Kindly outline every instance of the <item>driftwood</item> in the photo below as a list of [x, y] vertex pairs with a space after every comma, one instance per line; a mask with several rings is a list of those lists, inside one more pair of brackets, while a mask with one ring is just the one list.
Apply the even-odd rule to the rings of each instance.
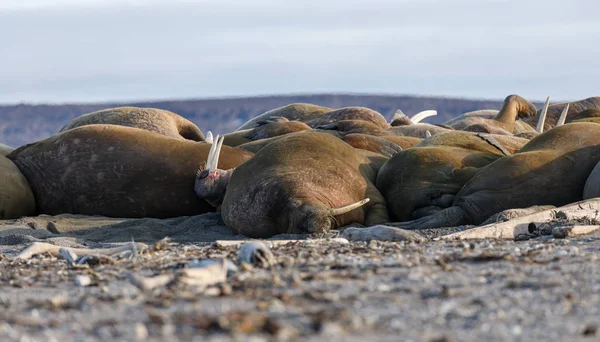
[[385, 225], [376, 225], [371, 227], [359, 228], [346, 228], [341, 234], [341, 236], [349, 241], [369, 241], [373, 240], [384, 241], [406, 241], [423, 242], [428, 240], [421, 235], [415, 232]]
[[447, 235], [441, 237], [441, 239], [452, 240], [493, 238], [498, 239], [514, 239], [520, 236], [530, 234], [529, 228], [531, 223], [537, 223], [548, 222], [556, 219], [571, 220], [585, 219], [594, 220], [600, 218], [600, 198], [595, 198], [574, 203], [553, 209], [546, 210], [528, 215], [515, 218], [505, 222], [495, 223], [489, 224], [464, 231]]
[[47, 253], [53, 256], [57, 257], [61, 256], [61, 249], [64, 256], [65, 255], [86, 255], [90, 254], [103, 255], [112, 255], [128, 251], [144, 250], [148, 248], [148, 245], [141, 243], [133, 243], [118, 247], [110, 248], [100, 248], [96, 249], [88, 248], [74, 248], [57, 246], [52, 244], [40, 242], [34, 242], [18, 254], [14, 259], [22, 259], [24, 260], [29, 259], [36, 255]]
[[177, 282], [190, 286], [198, 287], [202, 290], [211, 285], [225, 282], [227, 278], [227, 259], [220, 259], [220, 260], [201, 267], [184, 268], [174, 273], [168, 274], [163, 274], [151, 277], [146, 277], [130, 274], [128, 277], [131, 283], [143, 291], [151, 291], [155, 289], [167, 286]]
[[552, 229], [552, 235], [556, 238], [569, 238], [584, 235], [590, 234], [600, 230], [600, 226], [596, 225], [574, 225], [570, 226], [564, 226], [556, 227]]

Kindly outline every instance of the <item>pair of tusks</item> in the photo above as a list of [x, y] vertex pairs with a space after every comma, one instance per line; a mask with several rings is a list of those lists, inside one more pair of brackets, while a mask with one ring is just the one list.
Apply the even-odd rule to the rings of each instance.
[[[435, 110], [426, 110], [418, 113], [409, 118], [410, 121], [414, 124], [418, 123], [424, 119], [428, 117], [437, 115], [437, 111]], [[397, 118], [406, 116], [399, 108], [395, 113], [393, 118], [392, 121]]]
[[204, 142], [212, 144], [208, 155], [206, 165], [204, 169], [200, 168], [197, 172], [197, 177], [205, 168], [210, 172], [216, 171], [217, 167], [219, 158], [224, 138], [217, 134], [216, 139], [213, 138], [212, 132], [209, 131]]
[[210, 173], [211, 172], [215, 171], [217, 168], [219, 158], [224, 139], [224, 137], [222, 136], [217, 135], [216, 138], [212, 144], [211, 148], [208, 155], [207, 160], [206, 169], [208, 169]]
[[370, 201], [369, 197], [355, 203], [340, 207], [336, 208], [327, 209], [329, 216], [335, 216], [344, 214], [362, 206]]
[[[550, 97], [548, 96], [541, 114], [539, 118], [536, 130], [540, 133], [543, 133], [544, 129], [544, 125], [549, 105]], [[564, 107], [558, 120], [556, 126], [557, 127], [564, 125], [568, 112], [570, 103], [567, 103], [565, 107]]]

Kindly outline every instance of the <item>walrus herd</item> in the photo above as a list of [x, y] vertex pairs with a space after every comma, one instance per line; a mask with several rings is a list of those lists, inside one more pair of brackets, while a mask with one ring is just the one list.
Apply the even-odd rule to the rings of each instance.
[[361, 226], [386, 225], [410, 230], [482, 223], [502, 210], [545, 205], [561, 206], [600, 194], [600, 96], [569, 103], [549, 104], [540, 109], [519, 95], [508, 95], [500, 110], [487, 109], [466, 113], [441, 124], [420, 122], [437, 114], [431, 109], [410, 117], [398, 110], [389, 122], [381, 113], [365, 107], [329, 108], [312, 104], [296, 103], [273, 109], [250, 120], [235, 131], [214, 137], [209, 131], [206, 135], [195, 124], [173, 112], [151, 108], [121, 107], [86, 114], [68, 123], [53, 136], [15, 149], [0, 144], [0, 220], [42, 214], [55, 215], [65, 213], [127, 218], [151, 217], [160, 218], [195, 215], [218, 210], [224, 222], [232, 231], [254, 238], [265, 238], [284, 233], [320, 233], [350, 225]]

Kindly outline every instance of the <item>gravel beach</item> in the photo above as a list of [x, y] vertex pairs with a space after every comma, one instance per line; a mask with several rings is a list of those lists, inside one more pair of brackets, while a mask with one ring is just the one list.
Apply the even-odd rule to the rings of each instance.
[[[113, 235], [94, 241], [80, 238], [94, 225], [107, 228], [135, 226], [134, 221], [71, 216], [30, 218], [0, 223], [1, 259], [0, 263], [1, 307], [0, 339], [8, 341], [187, 340], [335, 340], [430, 341], [487, 340], [598, 340], [600, 324], [600, 233], [569, 239], [542, 237], [524, 241], [491, 240], [408, 242], [342, 242], [324, 239], [273, 244], [271, 263], [242, 264], [238, 259], [239, 245], [224, 246], [209, 242], [217, 239], [236, 240], [212, 213], [194, 219], [214, 224], [204, 242], [183, 241], [176, 228], [165, 236], [133, 234], [134, 230], [121, 229], [122, 242]], [[34, 241], [43, 241], [70, 247], [103, 247], [127, 244], [132, 239], [149, 243], [148, 250], [111, 257], [95, 257], [82, 264], [71, 264], [64, 258], [42, 255], [26, 260], [13, 260], [16, 255]], [[206, 259], [219, 261], [229, 265], [226, 280], [202, 286], [192, 285], [176, 280], [153, 289], [141, 288], [134, 279], [176, 275]], [[46, 234], [47, 222], [53, 222], [55, 232]], [[56, 231], [68, 226], [70, 233]], [[179, 218], [179, 223], [195, 218]], [[102, 228], [94, 228], [95, 237]], [[159, 240], [171, 234], [171, 240]]]

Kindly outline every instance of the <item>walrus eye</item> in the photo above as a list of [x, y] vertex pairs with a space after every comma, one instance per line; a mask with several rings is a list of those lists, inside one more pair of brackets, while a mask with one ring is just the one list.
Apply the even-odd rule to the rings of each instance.
[[202, 171], [197, 175], [198, 179], [202, 179], [206, 178], [209, 174], [209, 170], [207, 169], [206, 169]]

